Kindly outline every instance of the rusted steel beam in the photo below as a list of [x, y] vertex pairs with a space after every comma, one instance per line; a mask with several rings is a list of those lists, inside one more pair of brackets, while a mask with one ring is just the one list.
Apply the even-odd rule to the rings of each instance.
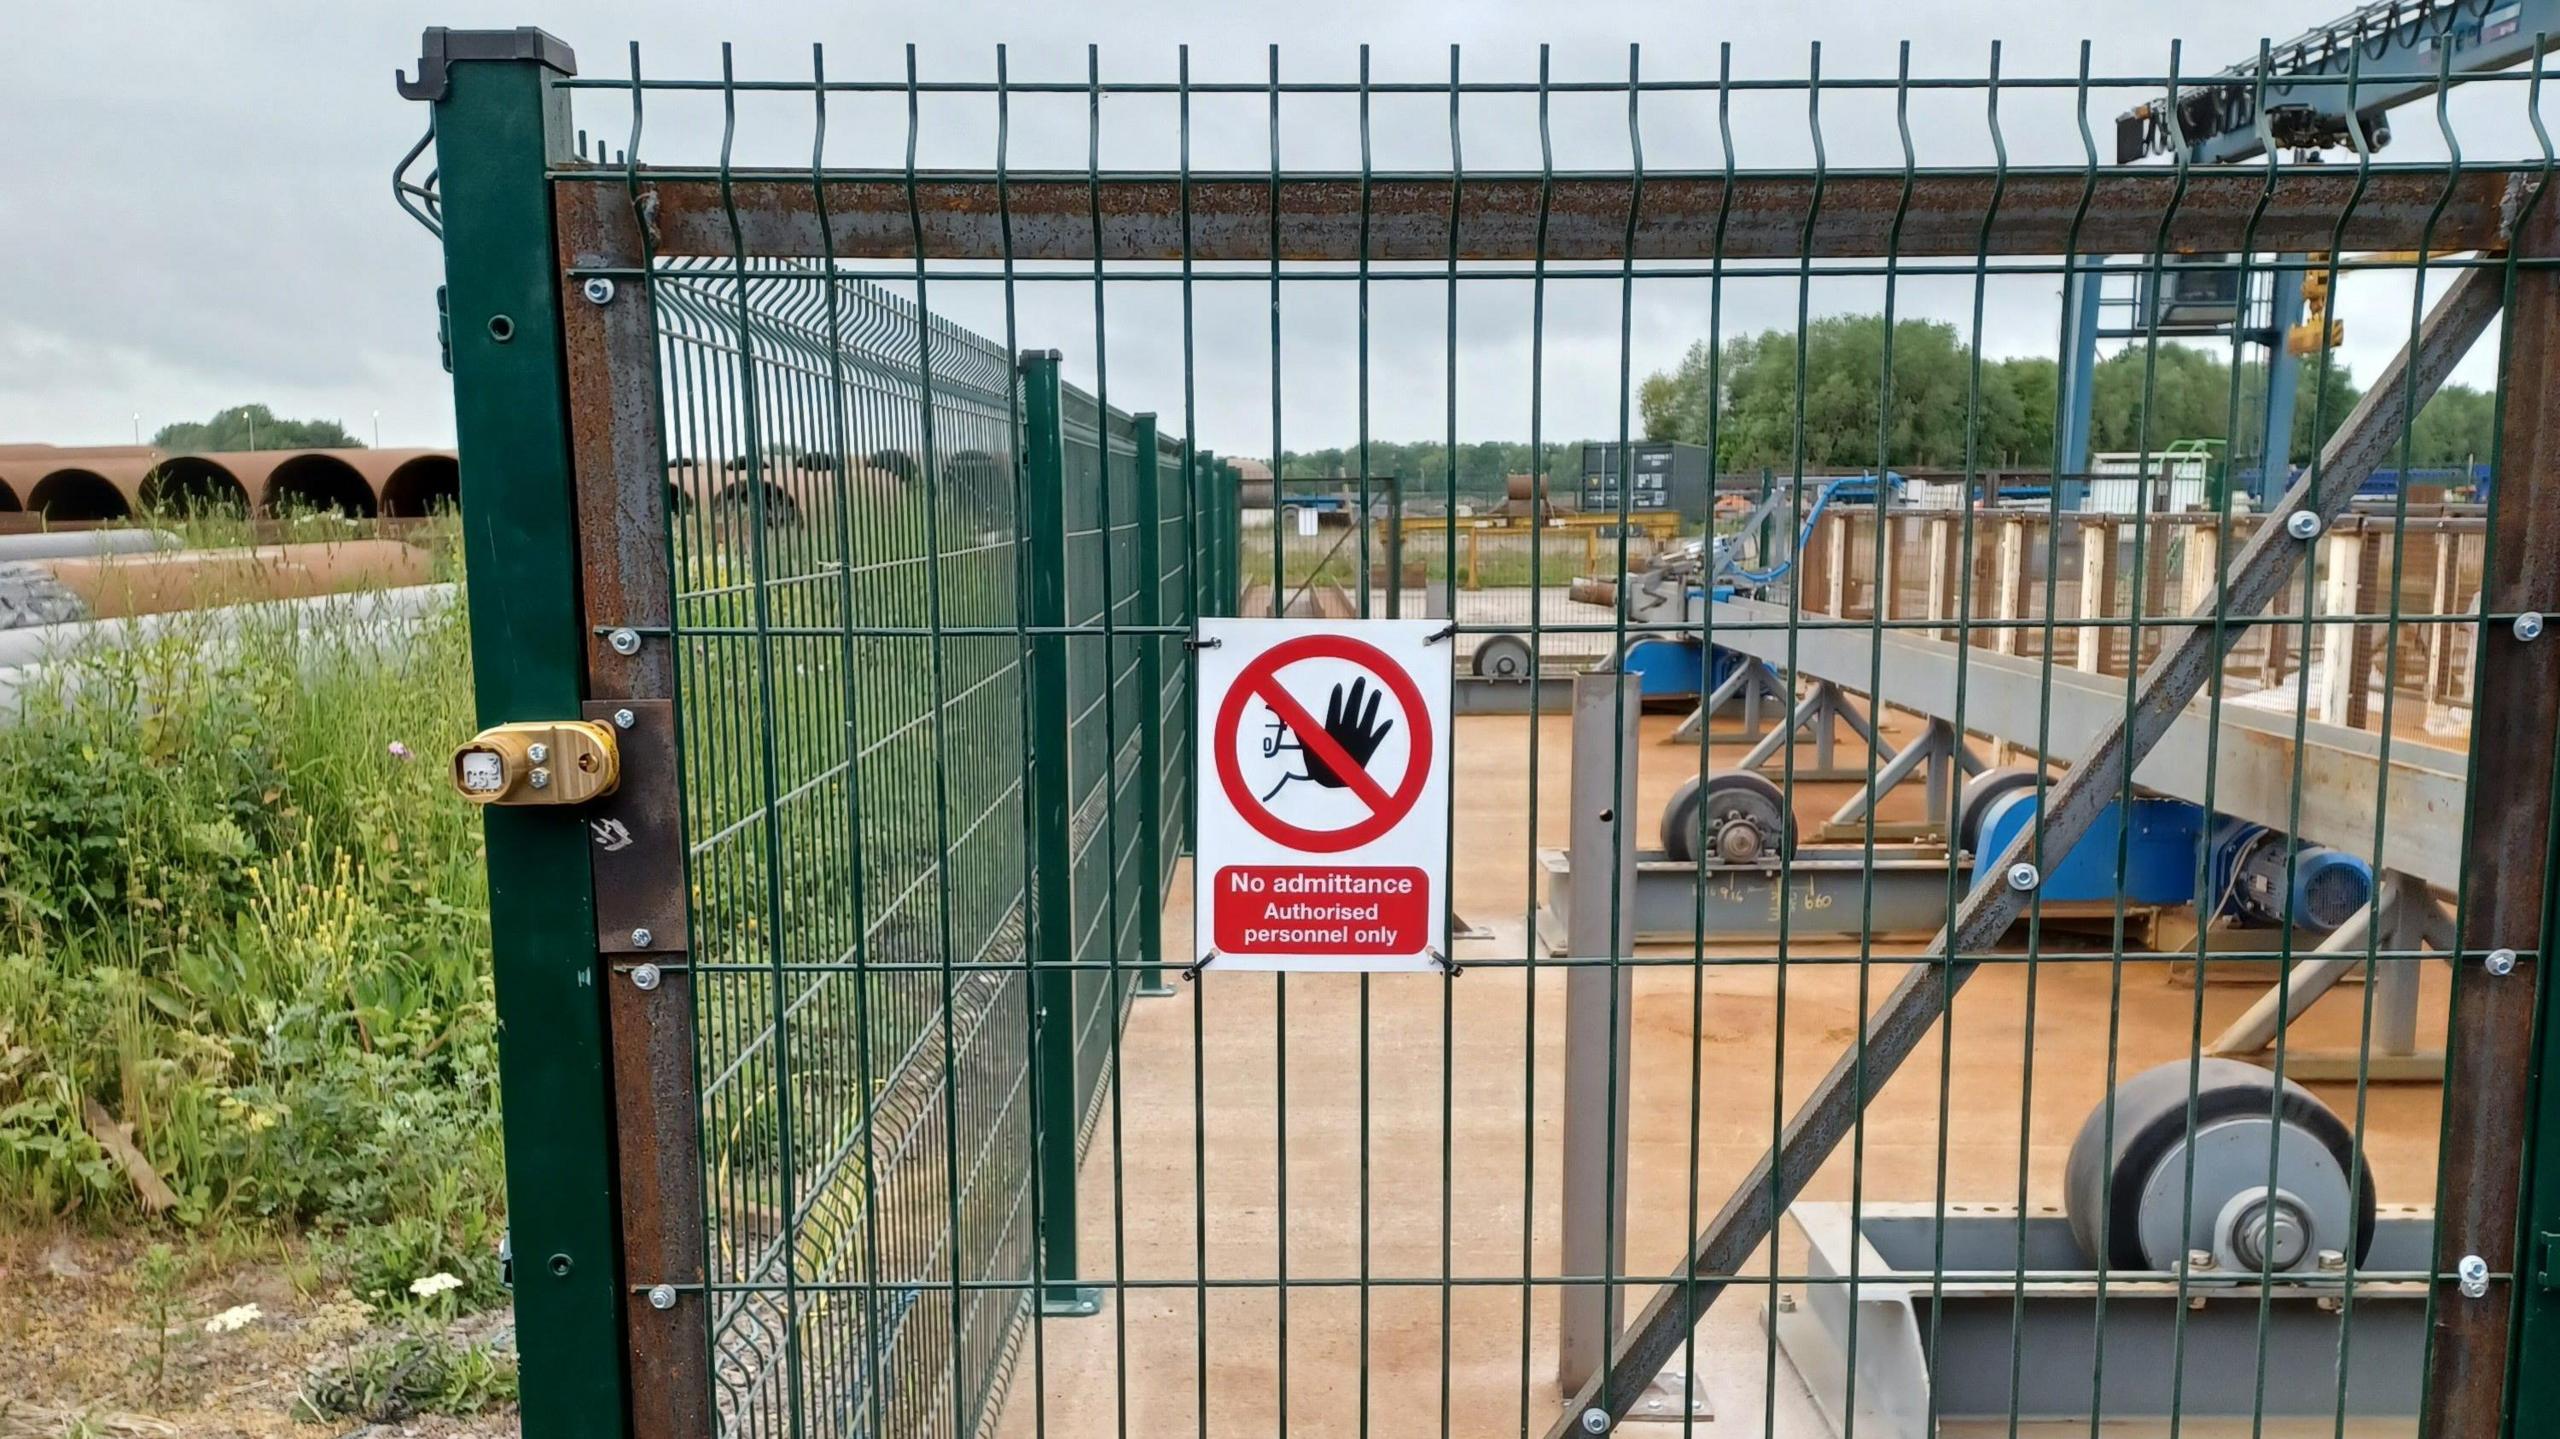
[[[1920, 960], [1910, 967], [1868, 1022], [1862, 1042], [1842, 1054], [1694, 1242], [1687, 1263], [1688, 1282], [1665, 1285], [1647, 1304], [1611, 1364], [1579, 1389], [1548, 1434], [1553, 1439], [1587, 1433], [1584, 1415], [1599, 1409], [1614, 1427], [1680, 1348], [1686, 1336], [1771, 1232], [1776, 1216], [1797, 1197], [1858, 1122], [1868, 1099], [1883, 1087], [1938, 1021], [1977, 963], [1946, 956], [1979, 955], [1997, 943], [2024, 910], [2030, 895], [1995, 878], [1972, 890]], [[2223, 622], [2176, 630], [2141, 679], [2128, 714], [2096, 738], [2043, 800], [2040, 825], [2025, 827], [1975, 871], [1996, 878], [2022, 862], [2070, 852], [2304, 559], [2305, 547], [2280, 525], [2261, 526], [2234, 559], [2220, 595]], [[2497, 314], [2504, 276], [2494, 269], [2462, 272], [2425, 319], [2417, 339], [2388, 366], [2329, 442], [2321, 461], [2272, 508], [2277, 515], [2307, 509], [2327, 519], [2344, 512], [2360, 484], [2395, 450], [2407, 402], [2422, 406]], [[2436, 1433], [2482, 1433], [2488, 1430], [2454, 1428]]]
[[[689, 924], [675, 727], [673, 644], [661, 636], [618, 649], [608, 636], [617, 627], [662, 635], [673, 626], [673, 594], [667, 544], [667, 486], [655, 372], [655, 332], [649, 282], [635, 276], [590, 294], [564, 289], [562, 315], [590, 698], [585, 717], [617, 727], [623, 751], [623, 782], [588, 817], [599, 967], [606, 994], [622, 1214], [622, 1273], [636, 1292], [674, 1286], [673, 1304], [635, 1297], [625, 1310], [633, 1439], [691, 1439], [712, 1432], [706, 1231], [700, 1155], [693, 980], [688, 968]], [[576, 251], [565, 223], [556, 241], [564, 262]]]
[[[1736, 177], [1701, 174], [1646, 174], [1633, 242], [1637, 260], [1703, 260], [1720, 253], [1729, 260], [1881, 257], [2058, 256], [2078, 237], [2079, 254], [2150, 253], [2162, 214], [2174, 208], [2173, 254], [2410, 249], [2427, 242], [2437, 256], [2497, 246], [2507, 171], [2376, 171], [2360, 183], [2348, 167], [2282, 169], [2270, 195], [2263, 170], [2192, 171], [2182, 196], [2165, 170], [2012, 170], [1995, 208], [1992, 172], [1843, 172], [1821, 178], [1801, 173]], [[657, 254], [677, 257], [733, 254], [730, 202], [748, 255], [773, 258], [912, 258], [908, 181], [896, 172], [842, 172], [824, 186], [824, 206], [805, 172], [735, 171], [725, 197], [716, 173], [641, 169], [638, 178], [655, 217]], [[1366, 222], [1371, 260], [1532, 260], [1538, 253], [1542, 180], [1535, 174], [1465, 175], [1452, 244], [1449, 175], [1382, 175], [1371, 178]], [[1122, 172], [1098, 180], [1102, 259], [1112, 262], [1182, 260], [1185, 187], [1177, 175]], [[1096, 228], [1085, 174], [1017, 173], [1007, 180], [1014, 258], [1027, 262], [1092, 260]], [[1281, 259], [1348, 262], [1359, 258], [1363, 184], [1356, 174], [1285, 176], [1277, 182]], [[1187, 189], [1195, 261], [1269, 261], [1272, 249], [1272, 178], [1228, 173], [1193, 176]], [[935, 172], [918, 176], [914, 194], [929, 259], [996, 260], [1005, 255], [993, 172]], [[1626, 175], [1555, 177], [1544, 253], [1549, 260], [1617, 260], [1625, 241], [1630, 184]], [[618, 169], [564, 171], [557, 187], [564, 226], [590, 236], [597, 254], [640, 254], [628, 176]]]
[[[2512, 624], [2484, 623], [2477, 649], [2473, 804], [2463, 852], [2465, 883], [2457, 908], [2459, 945], [2449, 1019], [2436, 1231], [2437, 1273], [2454, 1276], [2468, 1255], [2484, 1260], [2491, 1277], [2481, 1297], [2466, 1296], [2453, 1278], [2435, 1285], [2429, 1372], [2420, 1433], [2432, 1437], [2499, 1433], [2506, 1395], [2516, 1276], [2531, 1267], [2516, 1242], [2533, 1101], [2535, 1019], [2553, 818], [2556, 732], [2560, 732], [2560, 641], [2521, 639]], [[2560, 272], [2519, 267], [2513, 274], [2502, 355], [2502, 419], [2483, 583], [2484, 612], [2560, 612]], [[2560, 255], [2560, 207], [2545, 198], [2518, 239], [2519, 254]], [[2482, 956], [2497, 948], [2513, 948], [2521, 960], [2507, 976], [2488, 974]]]

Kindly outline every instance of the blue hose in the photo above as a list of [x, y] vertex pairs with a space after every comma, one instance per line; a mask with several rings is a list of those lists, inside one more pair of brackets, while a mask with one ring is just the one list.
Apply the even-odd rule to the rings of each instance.
[[[1810, 542], [1816, 525], [1835, 492], [1847, 486], [1879, 483], [1872, 474], [1835, 478], [1823, 486], [1805, 520], [1789, 557], [1766, 571], [1752, 571], [1735, 564], [1724, 572], [1744, 582], [1759, 585], [1774, 583], [1791, 570], [1795, 559]], [[1886, 482], [1899, 487], [1899, 476], [1889, 474]]]

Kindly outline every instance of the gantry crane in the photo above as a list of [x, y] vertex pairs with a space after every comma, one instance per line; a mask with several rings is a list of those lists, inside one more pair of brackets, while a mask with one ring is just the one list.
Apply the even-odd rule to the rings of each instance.
[[[2117, 121], [2117, 163], [2129, 164], [2182, 151], [2189, 164], [2231, 164], [2259, 158], [2272, 146], [2308, 157], [2334, 151], [2377, 150], [2390, 142], [2389, 111], [2436, 94], [2447, 77], [2503, 70], [2560, 44], [2560, 0], [2374, 0], [2340, 19], [2313, 29], [2158, 100], [2136, 106]], [[2327, 271], [2296, 258], [2244, 277], [2239, 269], [2207, 266], [2146, 269], [2134, 294], [2110, 301], [2102, 293], [2107, 272], [2097, 260], [2080, 262], [2065, 279], [2062, 469], [2075, 476], [2088, 468], [2094, 375], [2100, 338], [2236, 337], [2263, 352], [2267, 394], [2259, 434], [2256, 498], [2262, 505], [2285, 487], [2299, 361], [2343, 340], [2343, 326], [2328, 315]], [[2111, 328], [2102, 323], [2104, 305], [2130, 307], [2133, 323]], [[2315, 298], [2306, 318], [2306, 279]], [[2230, 450], [2235, 478], [2241, 451]]]

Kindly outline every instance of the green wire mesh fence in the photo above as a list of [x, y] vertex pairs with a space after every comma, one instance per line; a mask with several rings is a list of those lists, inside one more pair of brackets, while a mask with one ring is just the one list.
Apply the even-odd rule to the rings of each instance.
[[[1601, 1433], [1643, 1416], [1789, 1436], [2060, 1419], [2096, 1434], [2235, 1422], [2489, 1434], [2543, 1400], [2552, 1338], [2539, 1234], [2560, 1229], [2538, 1074], [2560, 668], [2540, 627], [2560, 565], [2547, 436], [2560, 418], [2560, 266], [2541, 70], [2457, 75], [2448, 39], [2426, 75], [2357, 56], [2274, 97], [2266, 73], [2076, 73], [1885, 75], [1687, 73], [1476, 78], [1351, 75], [1194, 79], [1189, 54], [1126, 78], [978, 75], [768, 79], [570, 76], [562, 55], [499, 47], [553, 105], [528, 246], [559, 286], [587, 625], [631, 665], [587, 649], [592, 699], [673, 702], [690, 922], [680, 980], [632, 997], [630, 946], [605, 942], [614, 1061], [652, 1076], [651, 1103], [555, 1121], [617, 1127], [620, 1285], [596, 1301], [628, 1331], [628, 1427], [652, 1434]], [[1187, 634], [1207, 614], [1384, 614], [1445, 613], [1466, 655], [1515, 644], [1523, 671], [1461, 690], [1452, 820], [1459, 977], [1167, 975], [1195, 960], [1175, 881], [1198, 805]], [[471, 254], [456, 162], [479, 135], [460, 80], [436, 120], [456, 295]], [[1694, 512], [1638, 504], [1638, 448], [1691, 443], [1705, 488]], [[2355, 322], [2384, 335], [2361, 393], [2307, 289], [2383, 293]], [[2483, 453], [2441, 477], [2432, 400], [2452, 375], [2474, 378]], [[2183, 158], [2197, 96], [2259, 125], [2264, 154], [2217, 166]], [[2121, 99], [2170, 136], [2168, 164], [2107, 162], [2093, 120]], [[1379, 404], [1438, 444], [1437, 494], [1375, 460]], [[2344, 95], [2326, 163], [2275, 137], [2277, 99]], [[1525, 440], [1525, 496], [1458, 481], [1463, 445]], [[2387, 161], [2361, 95], [2440, 94]], [[495, 363], [457, 301], [457, 391]], [[1876, 320], [1846, 366], [1816, 353], [1844, 313]], [[465, 426], [466, 506], [500, 503]], [[1301, 535], [1291, 507], [1320, 492], [1348, 518]], [[1490, 567], [1473, 521], [1520, 498]], [[563, 98], [615, 152], [571, 138]]]

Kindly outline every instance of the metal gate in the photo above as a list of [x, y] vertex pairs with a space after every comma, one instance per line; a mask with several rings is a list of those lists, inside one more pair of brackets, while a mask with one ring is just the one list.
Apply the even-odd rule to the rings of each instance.
[[[2536, 1142], [2560, 669], [2540, 614], [2560, 607], [2560, 230], [2536, 69], [2471, 78], [2508, 147], [2465, 143], [2439, 108], [2440, 159], [2384, 163], [2358, 124], [2353, 164], [2103, 165], [2089, 116], [2109, 93], [2253, 99], [2230, 77], [2001, 74], [1859, 78], [1646, 77], [1508, 78], [1344, 79], [1161, 79], [958, 77], [775, 78], [590, 76], [541, 32], [431, 32], [408, 96], [432, 102], [433, 174], [394, 186], [444, 240], [478, 687], [484, 721], [588, 716], [619, 734], [624, 779], [597, 807], [493, 809], [488, 826], [527, 1434], [1600, 1433], [1638, 1420], [1900, 1436], [2059, 1419], [2101, 1434], [2228, 1422], [2451, 1435], [2525, 1431], [2548, 1404], [2560, 1182]], [[1249, 979], [1194, 967], [1176, 878], [1193, 809], [1189, 632], [1239, 604], [1384, 614], [1415, 573], [1470, 655], [1524, 658], [1461, 688], [1456, 960], [1444, 977]], [[2310, 341], [2309, 463], [2262, 456], [2262, 502], [2168, 512], [2159, 486], [2101, 507], [2066, 463], [2072, 352], [2051, 398], [1994, 390], [1983, 354], [1995, 318], [2096, 304], [2104, 272], [2280, 295], [2399, 277], [2404, 333], [2359, 400], [2325, 388], [2339, 339]], [[1634, 514], [1638, 324], [1682, 303], [1699, 319], [1708, 481], [1751, 511], [1677, 526]], [[1525, 323], [1496, 438], [1526, 428], [1528, 509], [1492, 527], [1525, 554], [1478, 567], [1456, 475], [1468, 324], [1493, 311]], [[2477, 497], [2419, 494], [2415, 415], [2494, 333], [2493, 447]], [[1842, 292], [1882, 312], [1873, 374], [1844, 392], [1874, 440], [1845, 470], [1812, 454], [1811, 337]], [[1594, 295], [1614, 357], [1603, 435], [1559, 435], [1552, 323]], [[1439, 495], [1372, 467], [1372, 400], [1389, 384], [1442, 398]], [[2166, 307], [2123, 330], [2137, 470], [2165, 451]], [[1266, 386], [1269, 483], [1184, 441], [1236, 385]], [[1548, 515], [1553, 441], [1605, 441], [1615, 514]], [[1912, 401], [1894, 355], [1908, 316], [1945, 317], [1965, 379]], [[1793, 382], [1774, 429], [1734, 400], [1743, 315], [1794, 337], [1753, 383]], [[2235, 312], [2220, 385], [2230, 434], [2272, 383], [2243, 354], [2284, 324]], [[2055, 408], [2041, 486], [1983, 440], [2002, 413]], [[1207, 108], [1268, 128], [1264, 165], [1194, 162]], [[1349, 297], [1354, 349], [1284, 349], [1284, 313]], [[1292, 428], [1357, 436], [1347, 475], [1290, 475]], [[1168, 416], [1115, 409], [1111, 361], [1150, 350]], [[1313, 481], [1343, 517], [1311, 563], [1279, 511]], [[1307, 122], [1350, 163], [1284, 167], [1283, 113]], [[1137, 114], [1146, 162], [1104, 164], [1107, 98]], [[1061, 107], [1082, 119], [1082, 168], [1018, 165], [1058, 136]], [[1302, 368], [1349, 380], [1340, 413], [1283, 400]], [[1918, 407], [1958, 407], [1954, 455], [1923, 454]], [[1959, 163], [1920, 163], [1913, 136], [1963, 128]], [[1549, 545], [1599, 568], [1554, 595]]]

